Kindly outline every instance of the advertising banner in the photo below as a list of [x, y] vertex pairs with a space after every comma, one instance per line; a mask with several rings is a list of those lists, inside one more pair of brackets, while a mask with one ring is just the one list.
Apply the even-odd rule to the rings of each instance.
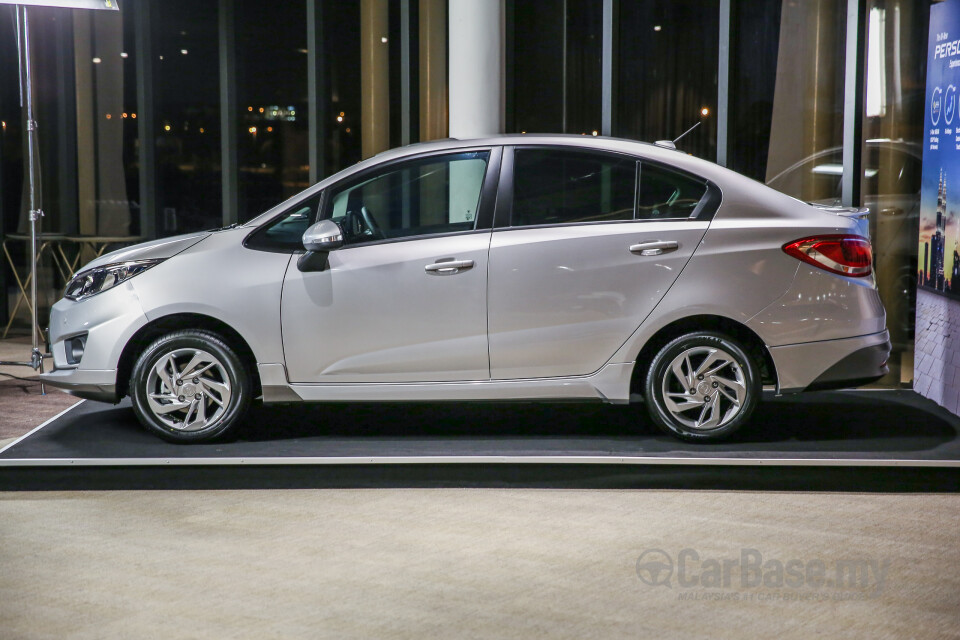
[[960, 271], [960, 118], [957, 114], [960, 83], [960, 0], [949, 0], [931, 7], [928, 46], [925, 123], [917, 280], [917, 309], [914, 387], [917, 392], [939, 403], [956, 414], [960, 414]]

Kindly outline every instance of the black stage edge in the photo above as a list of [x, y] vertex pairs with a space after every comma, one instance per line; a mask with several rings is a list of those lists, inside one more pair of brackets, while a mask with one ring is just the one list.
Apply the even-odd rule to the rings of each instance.
[[762, 402], [751, 422], [732, 440], [716, 445], [689, 445], [650, 429], [642, 406], [563, 404], [308, 404], [253, 408], [236, 442], [177, 446], [160, 440], [139, 427], [128, 403], [113, 406], [86, 401], [0, 453], [0, 489], [226, 489], [340, 487], [505, 487], [690, 488], [873, 491], [957, 491], [960, 484], [960, 418], [910, 391], [815, 392]]
[[954, 493], [960, 491], [960, 470], [953, 468], [881, 467], [746, 467], [677, 465], [518, 464], [461, 464], [345, 465], [144, 466], [0, 468], [0, 491], [140, 490], [367, 489], [398, 488], [528, 488], [551, 489], [651, 489], [851, 492]]

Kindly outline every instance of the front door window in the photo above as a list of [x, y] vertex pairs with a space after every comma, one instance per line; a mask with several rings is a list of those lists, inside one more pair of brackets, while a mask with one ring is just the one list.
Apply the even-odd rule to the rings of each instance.
[[475, 229], [480, 196], [489, 156], [489, 151], [476, 151], [430, 157], [394, 165], [387, 171], [365, 179], [334, 193], [328, 208], [328, 215], [343, 228], [345, 245], [408, 237], [471, 231]]

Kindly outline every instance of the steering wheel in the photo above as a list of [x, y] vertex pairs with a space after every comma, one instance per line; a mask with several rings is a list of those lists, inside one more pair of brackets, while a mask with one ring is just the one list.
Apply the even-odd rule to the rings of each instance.
[[363, 235], [372, 237], [378, 239], [382, 239], [386, 238], [385, 234], [382, 231], [372, 215], [365, 206], [361, 206], [360, 213], [363, 225], [367, 228], [362, 233]]

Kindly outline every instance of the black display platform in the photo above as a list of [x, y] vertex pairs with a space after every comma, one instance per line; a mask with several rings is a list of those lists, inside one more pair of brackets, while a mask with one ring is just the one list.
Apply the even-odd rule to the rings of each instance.
[[[846, 391], [768, 399], [759, 406], [750, 424], [733, 439], [716, 445], [689, 445], [653, 430], [641, 406], [614, 406], [598, 404], [309, 404], [254, 407], [234, 442], [193, 445], [168, 444], [140, 428], [127, 401], [116, 406], [83, 402], [0, 452], [0, 488], [68, 488], [76, 483], [93, 488], [208, 486], [212, 487], [458, 485], [515, 483], [539, 486], [633, 486], [641, 476], [643, 485], [674, 486], [676, 477], [700, 486], [718, 486], [733, 478], [740, 487], [795, 477], [829, 489], [836, 477], [846, 486], [864, 473], [850, 474], [851, 469], [901, 469], [881, 483], [891, 490], [955, 489], [960, 483], [960, 419], [910, 391]], [[800, 466], [820, 469], [803, 473]]]

